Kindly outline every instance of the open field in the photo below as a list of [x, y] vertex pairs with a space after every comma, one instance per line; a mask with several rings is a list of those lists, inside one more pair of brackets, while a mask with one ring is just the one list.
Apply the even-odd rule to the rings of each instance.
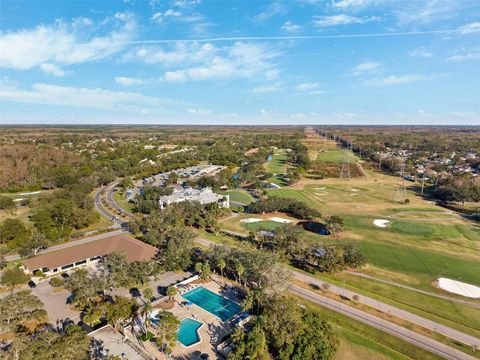
[[[345, 151], [340, 149], [335, 149], [337, 150], [332, 150], [322, 151], [317, 154], [316, 161], [327, 163], [325, 162], [336, 163], [342, 163], [345, 156]], [[359, 159], [357, 157], [352, 151], [349, 150], [346, 152], [347, 156], [347, 161], [350, 163], [352, 163]]]
[[264, 164], [265, 169], [269, 172], [274, 173], [272, 174], [286, 173], [287, 169], [287, 151], [284, 149], [279, 149], [277, 150], [276, 150], [272, 157], [272, 160], [268, 161], [267, 160]]
[[234, 190], [230, 190], [223, 192], [220, 193], [224, 194], [229, 195], [230, 199], [230, 201], [241, 203], [247, 205], [254, 201], [254, 199], [247, 191], [240, 189], [236, 189]]
[[[303, 183], [291, 188], [269, 190], [269, 195], [295, 198], [319, 210], [324, 216], [339, 215], [345, 219], [345, 228], [338, 241], [348, 241], [358, 243], [364, 250], [372, 267], [371, 272], [393, 280], [407, 283], [414, 286], [432, 289], [432, 284], [438, 277], [443, 276], [480, 285], [480, 279], [477, 274], [480, 273], [480, 229], [479, 225], [433, 204], [409, 191], [410, 204], [406, 205], [397, 204], [392, 201], [395, 190], [395, 178], [378, 174], [375, 179], [361, 178], [344, 181], [329, 179]], [[372, 223], [376, 219], [386, 219], [391, 223], [385, 228], [379, 228]]]

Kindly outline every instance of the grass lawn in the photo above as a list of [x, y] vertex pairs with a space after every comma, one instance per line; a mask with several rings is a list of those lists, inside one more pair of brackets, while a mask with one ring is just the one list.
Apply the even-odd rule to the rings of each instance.
[[114, 192], [113, 193], [113, 198], [121, 208], [126, 210], [131, 213], [133, 212], [134, 204], [131, 203], [126, 200], [124, 195], [122, 191], [118, 190]]
[[[342, 163], [345, 155], [345, 151], [341, 149], [337, 149], [333, 150], [329, 150], [317, 153], [316, 161], [321, 162], [338, 163]], [[354, 153], [348, 149], [347, 154], [347, 159], [350, 163], [354, 162], [358, 159]]]
[[363, 359], [368, 360], [375, 359], [396, 359], [400, 360], [409, 359], [417, 359], [428, 360], [441, 359], [439, 357], [393, 336], [376, 329], [350, 318], [300, 298], [295, 298], [300, 302], [308, 306], [312, 306], [322, 314], [324, 318], [330, 322], [339, 337], [340, 342], [340, 346], [334, 360], [353, 359]]
[[281, 223], [272, 221], [261, 221], [263, 222], [249, 223], [243, 223], [242, 226], [248, 231], [252, 231], [256, 229], [260, 228], [264, 230], [275, 230], [286, 225], [286, 224]]
[[247, 191], [240, 189], [236, 189], [234, 190], [230, 190], [223, 192], [222, 193], [222, 194], [229, 195], [230, 199], [230, 201], [237, 202], [247, 205], [254, 201], [254, 199]]
[[286, 165], [287, 157], [287, 151], [284, 149], [278, 149], [273, 155], [272, 160], [268, 161], [267, 160], [264, 164], [265, 169], [269, 172], [276, 174], [281, 173], [286, 173], [287, 171], [287, 163]]

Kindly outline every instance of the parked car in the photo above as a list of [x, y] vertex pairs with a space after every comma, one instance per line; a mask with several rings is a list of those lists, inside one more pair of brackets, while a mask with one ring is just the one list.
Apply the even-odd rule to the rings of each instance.
[[27, 284], [29, 287], [33, 289], [34, 288], [36, 288], [36, 283], [34, 281], [30, 280]]

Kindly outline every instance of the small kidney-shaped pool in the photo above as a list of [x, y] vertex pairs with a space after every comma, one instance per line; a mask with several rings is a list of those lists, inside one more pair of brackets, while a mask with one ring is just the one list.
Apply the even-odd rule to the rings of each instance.
[[198, 329], [204, 324], [200, 322], [190, 318], [184, 318], [180, 323], [179, 329], [177, 334], [177, 338], [180, 343], [187, 347], [191, 346], [201, 341]]

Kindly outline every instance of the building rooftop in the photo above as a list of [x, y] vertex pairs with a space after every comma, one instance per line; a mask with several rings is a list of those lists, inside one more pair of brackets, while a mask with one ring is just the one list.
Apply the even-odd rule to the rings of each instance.
[[201, 189], [197, 189], [189, 187], [183, 188], [180, 186], [174, 187], [172, 195], [164, 196], [160, 197], [159, 201], [161, 206], [186, 201], [197, 201], [204, 205], [210, 203], [223, 201], [227, 198], [225, 196], [214, 193], [210, 187], [208, 187]]
[[142, 242], [127, 235], [122, 234], [107, 237], [62, 249], [54, 252], [44, 254], [24, 260], [23, 263], [25, 267], [31, 271], [44, 268], [53, 269], [81, 261], [98, 256], [104, 256], [115, 252], [125, 254], [129, 262], [144, 260], [148, 260], [154, 257], [157, 251], [155, 247]]

